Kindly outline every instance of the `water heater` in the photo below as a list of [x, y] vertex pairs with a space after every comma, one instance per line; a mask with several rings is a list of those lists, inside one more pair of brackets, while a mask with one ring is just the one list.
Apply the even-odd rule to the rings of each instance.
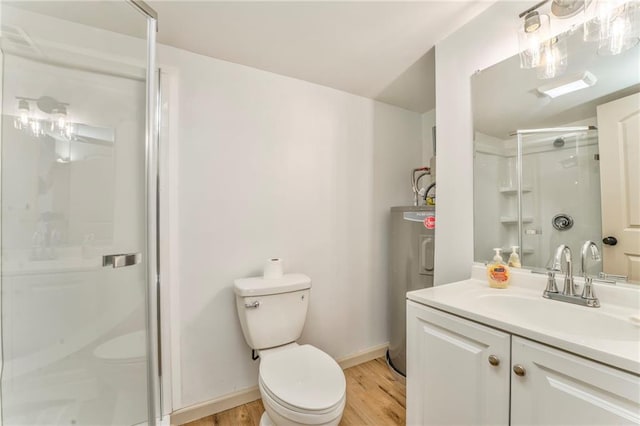
[[434, 286], [433, 285], [435, 235], [435, 206], [403, 206], [391, 208], [390, 265], [389, 297], [390, 303], [390, 329], [391, 333], [387, 357], [387, 361], [391, 369], [402, 376], [406, 376], [406, 292]]

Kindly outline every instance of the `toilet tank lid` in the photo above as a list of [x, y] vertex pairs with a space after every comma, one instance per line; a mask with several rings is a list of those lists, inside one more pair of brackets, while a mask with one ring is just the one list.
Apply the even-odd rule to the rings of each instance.
[[259, 296], [277, 294], [290, 292], [307, 289], [311, 288], [311, 280], [307, 275], [301, 274], [286, 274], [279, 278], [271, 278], [255, 277], [238, 279], [234, 280], [234, 288], [235, 294], [242, 297], [251, 296]]

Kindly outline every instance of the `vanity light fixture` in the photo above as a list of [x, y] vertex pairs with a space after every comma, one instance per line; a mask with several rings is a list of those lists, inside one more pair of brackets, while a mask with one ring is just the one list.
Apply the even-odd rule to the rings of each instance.
[[553, 1], [550, 10], [555, 17], [566, 18], [573, 16], [582, 10], [591, 0], [544, 0], [519, 14], [519, 18], [524, 20], [518, 32], [521, 67], [527, 69], [540, 68], [538, 74], [539, 78], [552, 78], [563, 73], [567, 61], [566, 52], [561, 51], [558, 37], [552, 39], [550, 29], [550, 15], [540, 13], [538, 9], [550, 1]]
[[[54, 132], [64, 137], [69, 140], [75, 139], [75, 127], [68, 120], [67, 103], [60, 102], [53, 98], [48, 96], [44, 96], [39, 98], [16, 97], [18, 104], [17, 110], [18, 114], [14, 119], [14, 128], [30, 132], [34, 137], [42, 137], [48, 132]], [[40, 111], [40, 116], [44, 113], [48, 117], [41, 119], [33, 113]], [[35, 108], [31, 111], [31, 103], [35, 104]]]
[[537, 90], [541, 93], [550, 97], [551, 98], [555, 98], [572, 92], [590, 87], [596, 84], [597, 79], [590, 71], [586, 71], [576, 75], [569, 76], [554, 82], [554, 83], [539, 87]]
[[[521, 68], [538, 68], [538, 78], [545, 79], [554, 78], [564, 72], [567, 66], [568, 58], [566, 47], [562, 43], [566, 33], [553, 38], [550, 29], [551, 17], [562, 19], [572, 17], [584, 10], [584, 23], [580, 24], [584, 30], [584, 40], [598, 42], [597, 51], [599, 55], [617, 55], [638, 44], [640, 40], [640, 0], [543, 0], [518, 15], [521, 20], [518, 31]], [[537, 10], [551, 1], [550, 15], [542, 14]], [[569, 32], [576, 30], [574, 25]]]

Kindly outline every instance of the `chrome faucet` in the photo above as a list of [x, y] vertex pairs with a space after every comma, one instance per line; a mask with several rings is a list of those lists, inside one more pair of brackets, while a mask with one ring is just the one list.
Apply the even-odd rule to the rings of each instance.
[[585, 281], [581, 297], [592, 302], [595, 307], [599, 307], [599, 301], [593, 290], [592, 277], [588, 276], [587, 269], [587, 262], [589, 254], [591, 259], [597, 261], [601, 260], [600, 252], [596, 244], [593, 241], [589, 240], [583, 244], [581, 251], [581, 270]]
[[[590, 307], [600, 307], [599, 301], [593, 293], [592, 278], [587, 276], [586, 269], [587, 257], [590, 251], [592, 260], [600, 260], [600, 254], [596, 245], [592, 241], [588, 241], [582, 246], [581, 255], [581, 260], [582, 272], [585, 279], [585, 284], [581, 295], [578, 294], [573, 277], [573, 271], [571, 253], [570, 248], [564, 244], [560, 245], [556, 250], [551, 266], [548, 270], [548, 275], [547, 286], [543, 293], [543, 297], [554, 300], [557, 300]], [[563, 289], [561, 293], [558, 291], [555, 280], [555, 272], [564, 272], [565, 274]], [[564, 269], [562, 265], [567, 265]]]
[[[576, 296], [576, 291], [573, 278], [572, 255], [570, 247], [564, 244], [559, 246], [556, 250], [551, 270], [563, 272], [565, 273], [564, 284], [562, 294], [568, 296]], [[561, 266], [566, 263], [566, 272]]]

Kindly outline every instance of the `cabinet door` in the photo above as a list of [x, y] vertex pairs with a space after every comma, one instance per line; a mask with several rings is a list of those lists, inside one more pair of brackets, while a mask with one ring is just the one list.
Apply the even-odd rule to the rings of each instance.
[[[510, 335], [409, 301], [407, 307], [407, 425], [507, 425], [509, 417]], [[492, 365], [489, 360], [490, 355], [493, 361], [498, 365]]]
[[640, 377], [555, 349], [513, 336], [512, 365], [524, 367], [524, 375], [512, 374], [511, 417], [512, 425], [617, 425], [640, 424]]

